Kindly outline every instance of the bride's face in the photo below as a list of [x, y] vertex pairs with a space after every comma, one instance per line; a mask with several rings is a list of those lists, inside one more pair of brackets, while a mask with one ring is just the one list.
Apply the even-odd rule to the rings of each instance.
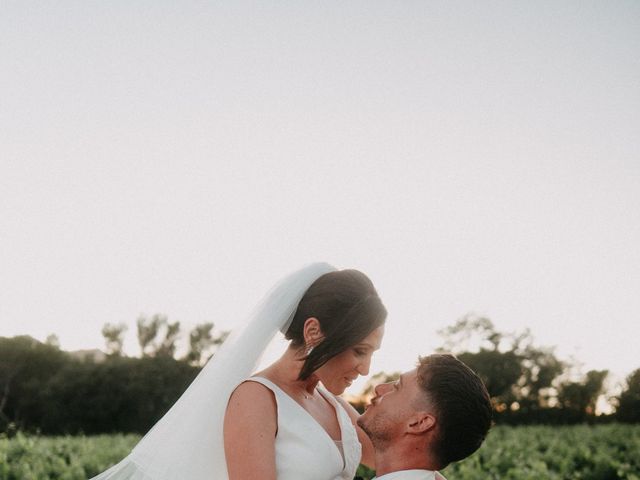
[[315, 375], [330, 392], [336, 395], [342, 394], [346, 388], [350, 386], [355, 379], [360, 375], [367, 375], [369, 372], [371, 358], [374, 352], [380, 348], [384, 332], [384, 326], [380, 326], [374, 330], [365, 338], [357, 344], [353, 345], [346, 350], [337, 355], [332, 358], [315, 372]]

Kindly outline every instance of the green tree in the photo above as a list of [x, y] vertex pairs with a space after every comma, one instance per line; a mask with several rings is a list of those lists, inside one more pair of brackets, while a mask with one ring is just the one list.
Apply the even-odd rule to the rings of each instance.
[[102, 334], [105, 340], [107, 352], [108, 354], [116, 356], [121, 356], [123, 352], [124, 334], [128, 328], [125, 323], [116, 324], [106, 323], [102, 329]]
[[0, 338], [0, 431], [12, 431], [16, 428], [28, 431], [40, 431], [46, 434], [102, 433], [119, 431], [144, 433], [168, 410], [201, 369], [167, 356], [147, 356], [140, 359], [110, 355], [105, 361], [97, 362], [90, 359], [77, 358], [59, 349], [25, 336], [12, 338]]
[[196, 325], [191, 331], [189, 337], [189, 350], [184, 360], [193, 365], [200, 366], [208, 360], [212, 350], [217, 349], [226, 339], [229, 333], [228, 331], [223, 331], [214, 336], [213, 332], [214, 324], [211, 322]]
[[168, 357], [173, 358], [176, 350], [176, 343], [179, 337], [180, 331], [180, 322], [178, 321], [171, 323], [165, 321], [164, 324], [165, 330], [164, 337], [155, 348], [154, 356], [159, 357]]
[[490, 396], [494, 401], [507, 402], [511, 403], [514, 399], [512, 391], [517, 382], [523, 374], [522, 359], [513, 351], [502, 352], [495, 350], [490, 350], [482, 349], [477, 352], [464, 352], [457, 355], [460, 360], [466, 364], [479, 375], [485, 384]]
[[167, 323], [167, 317], [160, 314], [156, 314], [149, 318], [142, 315], [137, 319], [137, 334], [138, 340], [141, 350], [141, 355], [144, 356], [153, 355], [157, 348], [154, 342], [159, 333], [161, 327]]
[[517, 389], [517, 401], [522, 409], [528, 409], [547, 408], [552, 402], [555, 397], [555, 389], [552, 388], [555, 381], [562, 373], [566, 366], [565, 362], [559, 360], [555, 355], [553, 348], [545, 347], [535, 347], [532, 345], [527, 345], [519, 352], [522, 359], [523, 371], [523, 376]]
[[450, 351], [455, 354], [481, 377], [485, 384], [497, 412], [507, 412], [520, 409], [520, 416], [536, 411], [549, 405], [553, 391], [551, 387], [566, 365], [555, 357], [553, 349], [534, 346], [532, 337], [529, 331], [516, 334], [508, 334], [497, 331], [490, 319], [472, 314], [467, 314], [451, 326], [444, 329], [439, 332], [444, 339], [443, 346], [439, 351]]
[[141, 348], [142, 356], [170, 357], [173, 358], [176, 351], [176, 343], [180, 336], [180, 321], [170, 323], [166, 315], [159, 314], [155, 314], [150, 318], [141, 315], [137, 320], [138, 342]]
[[608, 370], [589, 370], [582, 381], [576, 382], [566, 382], [561, 384], [559, 388], [558, 400], [562, 408], [572, 412], [575, 418], [581, 421], [585, 419], [587, 415], [594, 415], [597, 399], [602, 391], [605, 378], [608, 374]]
[[74, 361], [68, 364], [57, 372], [46, 384], [46, 396], [47, 416], [37, 421], [37, 426], [43, 433], [56, 434], [131, 432], [144, 433], [162, 416], [179, 397], [200, 370], [170, 357], [146, 357], [142, 358], [120, 357], [110, 357], [104, 362], [99, 363]]
[[513, 391], [516, 387], [519, 380], [523, 374], [522, 357], [517, 354], [514, 342], [510, 342], [502, 333], [497, 331], [490, 319], [472, 314], [467, 314], [452, 325], [438, 332], [444, 339], [443, 347], [439, 351], [450, 351], [455, 354], [474, 371], [478, 374], [485, 384], [495, 406], [499, 410], [506, 410], [515, 399]]
[[6, 429], [8, 425], [14, 424], [20, 427], [31, 423], [31, 419], [43, 419], [47, 412], [47, 405], [43, 398], [46, 394], [46, 382], [59, 370], [66, 364], [71, 361], [70, 357], [55, 346], [44, 344], [29, 336], [19, 336], [11, 338], [0, 337], [0, 430]]
[[618, 405], [616, 413], [619, 420], [623, 422], [640, 422], [640, 369], [636, 369], [626, 378], [626, 387], [618, 398]]
[[445, 351], [456, 352], [471, 351], [482, 349], [493, 351], [498, 351], [504, 335], [496, 330], [491, 320], [485, 317], [469, 313], [456, 321], [456, 323], [439, 331], [439, 335], [444, 339], [443, 346], [438, 350]]

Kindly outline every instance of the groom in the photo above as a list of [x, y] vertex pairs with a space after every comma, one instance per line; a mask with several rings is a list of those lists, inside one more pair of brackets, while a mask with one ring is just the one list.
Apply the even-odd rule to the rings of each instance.
[[376, 386], [375, 395], [365, 413], [359, 417], [358, 423], [371, 439], [376, 451], [376, 480], [429, 480], [444, 478], [435, 472], [453, 462], [466, 458], [480, 447], [491, 425], [491, 403], [485, 386], [474, 372], [452, 355], [438, 354], [420, 358], [416, 369], [402, 374], [398, 381]]

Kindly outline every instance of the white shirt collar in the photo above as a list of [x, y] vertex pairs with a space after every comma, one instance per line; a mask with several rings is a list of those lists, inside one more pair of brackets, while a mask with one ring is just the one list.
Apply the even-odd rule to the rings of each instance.
[[425, 470], [415, 470], [407, 470], [397, 471], [386, 474], [379, 477], [373, 477], [377, 480], [435, 480], [435, 474], [433, 471]]

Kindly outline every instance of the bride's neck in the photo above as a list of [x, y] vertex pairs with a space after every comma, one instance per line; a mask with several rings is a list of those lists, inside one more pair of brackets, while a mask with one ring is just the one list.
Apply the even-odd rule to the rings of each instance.
[[299, 380], [298, 378], [303, 366], [304, 362], [301, 358], [303, 354], [297, 349], [289, 347], [279, 359], [264, 370], [263, 373], [272, 377], [277, 382], [296, 390], [304, 390], [312, 395], [319, 380], [315, 374], [304, 380]]

